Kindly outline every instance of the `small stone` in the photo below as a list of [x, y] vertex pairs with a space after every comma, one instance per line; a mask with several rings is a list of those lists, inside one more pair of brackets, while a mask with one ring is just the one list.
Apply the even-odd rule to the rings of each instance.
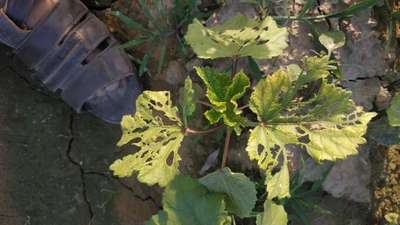
[[378, 111], [384, 110], [388, 108], [389, 108], [391, 99], [391, 95], [389, 91], [385, 88], [381, 86], [375, 100], [375, 105]]

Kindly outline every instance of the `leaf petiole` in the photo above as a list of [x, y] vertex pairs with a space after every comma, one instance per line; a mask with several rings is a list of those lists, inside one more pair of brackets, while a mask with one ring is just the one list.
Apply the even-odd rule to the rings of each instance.
[[189, 128], [186, 128], [185, 131], [186, 134], [199, 135], [204, 135], [212, 133], [218, 130], [224, 126], [225, 125], [219, 125], [219, 126], [211, 128], [207, 130], [200, 131]]

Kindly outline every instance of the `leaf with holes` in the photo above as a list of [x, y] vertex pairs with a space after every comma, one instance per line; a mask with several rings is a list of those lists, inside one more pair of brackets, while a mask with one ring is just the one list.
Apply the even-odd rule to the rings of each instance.
[[211, 191], [216, 192], [222, 193], [226, 195], [227, 210], [232, 213], [242, 218], [248, 217], [255, 205], [257, 199], [256, 195], [256, 191], [254, 183], [247, 177], [243, 174], [239, 173], [233, 173], [229, 168], [225, 168], [222, 170], [218, 170], [198, 180]]
[[161, 211], [145, 224], [148, 225], [224, 225], [228, 225], [231, 220], [225, 209], [224, 197], [222, 194], [210, 192], [195, 179], [184, 176], [178, 176], [169, 183], [164, 192], [162, 201], [163, 211]]
[[[350, 155], [356, 154], [358, 145], [365, 143], [364, 136], [369, 120], [377, 114], [363, 112], [361, 108], [356, 107], [354, 103], [350, 98], [351, 93], [328, 82], [326, 78], [329, 73], [330, 65], [323, 56], [319, 58], [306, 58], [301, 68], [301, 72], [296, 76], [292, 75], [293, 67], [286, 70], [280, 70], [260, 81], [256, 86], [251, 96], [250, 103], [250, 109], [256, 114], [260, 124], [250, 131], [248, 145], [246, 149], [251, 159], [256, 160], [262, 169], [269, 170], [279, 163], [279, 155], [284, 151], [287, 144], [297, 144], [305, 147], [308, 153], [316, 160], [333, 160], [345, 158]], [[312, 95], [308, 93], [317, 93]]]
[[210, 122], [212, 124], [216, 123], [223, 119], [225, 124], [235, 129], [235, 130], [238, 135], [241, 131], [241, 126], [245, 123], [245, 118], [241, 116], [242, 110], [239, 109], [237, 101], [243, 96], [250, 85], [250, 79], [241, 71], [232, 78], [228, 73], [223, 72], [207, 67], [195, 67], [196, 71], [207, 87], [207, 96], [213, 107], [212, 109], [205, 112], [205, 116]]
[[238, 56], [251, 56], [258, 59], [268, 59], [280, 55], [287, 46], [288, 32], [286, 28], [280, 28], [275, 21], [271, 17], [267, 17], [261, 21], [252, 19], [243, 15], [239, 15], [222, 23], [222, 24], [211, 27], [205, 27], [201, 22], [196, 19], [193, 22], [189, 27], [185, 39], [187, 42], [193, 49], [199, 58], [216, 58]]
[[267, 179], [266, 184], [268, 195], [268, 199], [272, 200], [272, 199], [276, 197], [280, 199], [287, 197], [290, 197], [290, 192], [289, 188], [290, 186], [289, 184], [290, 180], [287, 159], [284, 159], [284, 162], [280, 170], [276, 173], [269, 179]]
[[275, 204], [274, 202], [270, 200], [266, 200], [264, 204], [264, 212], [262, 213], [257, 216], [256, 224], [259, 225], [287, 225], [288, 221], [287, 214], [283, 206]]
[[125, 177], [132, 175], [133, 172], [138, 172], [138, 180], [149, 185], [159, 184], [161, 186], [167, 185], [175, 176], [178, 172], [179, 162], [182, 158], [177, 154], [184, 136], [182, 123], [178, 117], [178, 109], [171, 105], [170, 93], [162, 91], [160, 92], [146, 91], [138, 97], [136, 104], [136, 114], [124, 116], [121, 123], [123, 134], [122, 138], [118, 143], [119, 147], [133, 141], [133, 145], [137, 146], [141, 149], [134, 154], [128, 155], [121, 159], [115, 161], [110, 168], [116, 176]]

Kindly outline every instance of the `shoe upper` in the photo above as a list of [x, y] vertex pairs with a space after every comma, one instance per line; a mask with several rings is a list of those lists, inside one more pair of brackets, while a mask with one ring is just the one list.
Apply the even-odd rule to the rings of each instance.
[[141, 87], [135, 74], [135, 69], [125, 52], [118, 47], [118, 43], [99, 19], [89, 12], [85, 5], [77, 0], [10, 0], [6, 1], [1, 0], [3, 5], [0, 11], [0, 41], [14, 49], [16, 56], [34, 72], [32, 76], [38, 79], [51, 91], [60, 93], [63, 100], [78, 112], [85, 110], [94, 114], [105, 121], [113, 123], [119, 123], [123, 115], [134, 113], [134, 102], [141, 91]]

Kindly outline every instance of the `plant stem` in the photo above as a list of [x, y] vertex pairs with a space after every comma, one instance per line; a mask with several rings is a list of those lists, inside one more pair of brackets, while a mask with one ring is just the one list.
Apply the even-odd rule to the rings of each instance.
[[225, 125], [219, 125], [219, 126], [211, 128], [207, 130], [200, 131], [191, 129], [192, 128], [186, 128], [185, 133], [189, 134], [198, 135], [202, 135], [209, 134], [218, 130], [224, 126]]
[[228, 127], [227, 130], [227, 131], [225, 139], [224, 150], [222, 159], [221, 168], [222, 169], [226, 167], [227, 160], [228, 156], [230, 141], [232, 132], [232, 128]]
[[[223, 154], [221, 166], [221, 169], [225, 168], [227, 161], [229, 149], [230, 141], [232, 133], [232, 128], [228, 127], [225, 139], [224, 149]], [[232, 57], [232, 73], [231, 75], [232, 79], [234, 78], [237, 72], [238, 63], [239, 59], [239, 56], [236, 56]]]
[[197, 103], [208, 107], [213, 107], [213, 105], [204, 101], [202, 101], [198, 100]]
[[239, 58], [238, 56], [233, 56], [232, 59], [232, 72], [231, 76], [233, 79], [236, 74], [237, 72], [237, 69]]

